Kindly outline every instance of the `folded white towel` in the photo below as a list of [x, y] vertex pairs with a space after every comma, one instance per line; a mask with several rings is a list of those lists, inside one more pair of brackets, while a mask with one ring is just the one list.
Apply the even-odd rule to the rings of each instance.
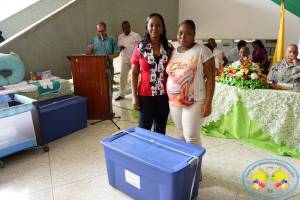
[[39, 82], [43, 88], [43, 89], [47, 89], [48, 83], [45, 81], [39, 81]]
[[53, 82], [52, 84], [51, 79], [46, 79], [42, 80], [39, 80], [39, 83], [42, 85], [43, 89], [47, 89], [48, 86], [49, 89], [53, 89]]
[[53, 89], [53, 84], [50, 80], [48, 83], [47, 81], [47, 85], [49, 89]]
[[24, 92], [30, 92], [38, 90], [38, 87], [36, 85], [28, 84], [29, 85], [25, 85], [17, 88], [15, 88], [19, 90], [17, 91]]

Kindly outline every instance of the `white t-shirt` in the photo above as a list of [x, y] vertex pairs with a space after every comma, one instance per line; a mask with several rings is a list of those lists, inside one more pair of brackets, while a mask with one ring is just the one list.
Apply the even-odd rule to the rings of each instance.
[[213, 54], [215, 58], [215, 65], [216, 69], [219, 69], [219, 64], [222, 64], [223, 59], [222, 55], [222, 51], [219, 50], [215, 48], [213, 51]]
[[228, 57], [228, 62], [227, 66], [228, 65], [238, 60], [239, 60], [239, 51], [237, 47], [234, 47], [234, 48], [230, 50], [227, 59]]
[[133, 52], [134, 47], [136, 46], [139, 41], [141, 41], [141, 37], [136, 33], [132, 31], [127, 35], [127, 36], [123, 33], [118, 36], [118, 46], [120, 47], [122, 45], [126, 47], [121, 51], [122, 63], [130, 63]]
[[176, 49], [173, 51], [168, 65], [167, 66], [166, 71], [169, 75], [167, 83], [167, 90], [169, 101], [172, 106], [179, 107], [185, 107], [193, 104], [198, 100], [206, 98], [206, 89], [204, 75], [205, 77], [203, 63], [205, 62], [213, 56], [212, 52], [205, 46], [201, 44], [196, 44], [193, 48], [183, 53], [179, 53]]

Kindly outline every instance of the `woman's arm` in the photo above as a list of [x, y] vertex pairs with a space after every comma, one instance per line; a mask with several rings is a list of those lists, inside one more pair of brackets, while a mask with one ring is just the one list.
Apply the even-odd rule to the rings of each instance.
[[263, 66], [268, 62], [268, 58], [267, 54], [265, 54], [263, 55], [264, 61], [261, 63], [260, 63], [259, 67], [261, 68]]
[[214, 59], [213, 57], [203, 63], [204, 68], [204, 72], [207, 79], [206, 82], [206, 100], [202, 108], [202, 117], [206, 117], [210, 115], [212, 110], [212, 102], [215, 86], [215, 66]]
[[138, 79], [140, 71], [140, 66], [132, 64], [134, 65], [132, 65], [131, 78], [132, 94], [132, 101], [133, 107], [135, 110], [139, 110], [140, 108], [140, 103], [138, 98], [137, 95]]

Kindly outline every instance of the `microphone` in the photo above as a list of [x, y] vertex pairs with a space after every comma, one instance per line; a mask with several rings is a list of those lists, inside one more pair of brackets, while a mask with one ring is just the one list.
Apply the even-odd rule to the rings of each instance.
[[101, 32], [100, 37], [101, 35], [101, 39], [103, 42], [104, 38], [103, 40], [103, 34]]

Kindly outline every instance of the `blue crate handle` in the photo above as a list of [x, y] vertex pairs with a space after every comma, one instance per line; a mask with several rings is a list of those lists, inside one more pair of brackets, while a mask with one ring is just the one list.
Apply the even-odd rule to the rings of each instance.
[[[112, 135], [117, 135], [124, 132], [134, 136], [140, 138], [144, 140], [149, 141], [162, 146], [178, 152], [189, 156], [193, 157], [192, 159], [187, 162], [192, 166], [197, 163], [196, 168], [194, 175], [192, 184], [190, 193], [190, 197], [189, 200], [191, 200], [192, 193], [195, 181], [195, 179], [196, 175], [199, 162], [199, 158], [193, 155], [188, 154], [184, 152], [178, 150], [165, 145], [159, 143], [154, 141], [155, 140], [150, 140], [140, 136], [134, 134], [125, 130], [118, 132]], [[140, 133], [142, 132], [136, 131], [134, 131]]]
[[77, 96], [76, 96], [62, 100], [58, 101], [55, 101], [49, 104], [42, 106], [39, 107], [41, 108], [46, 107], [54, 104], [62, 102], [75, 98], [77, 98]]

